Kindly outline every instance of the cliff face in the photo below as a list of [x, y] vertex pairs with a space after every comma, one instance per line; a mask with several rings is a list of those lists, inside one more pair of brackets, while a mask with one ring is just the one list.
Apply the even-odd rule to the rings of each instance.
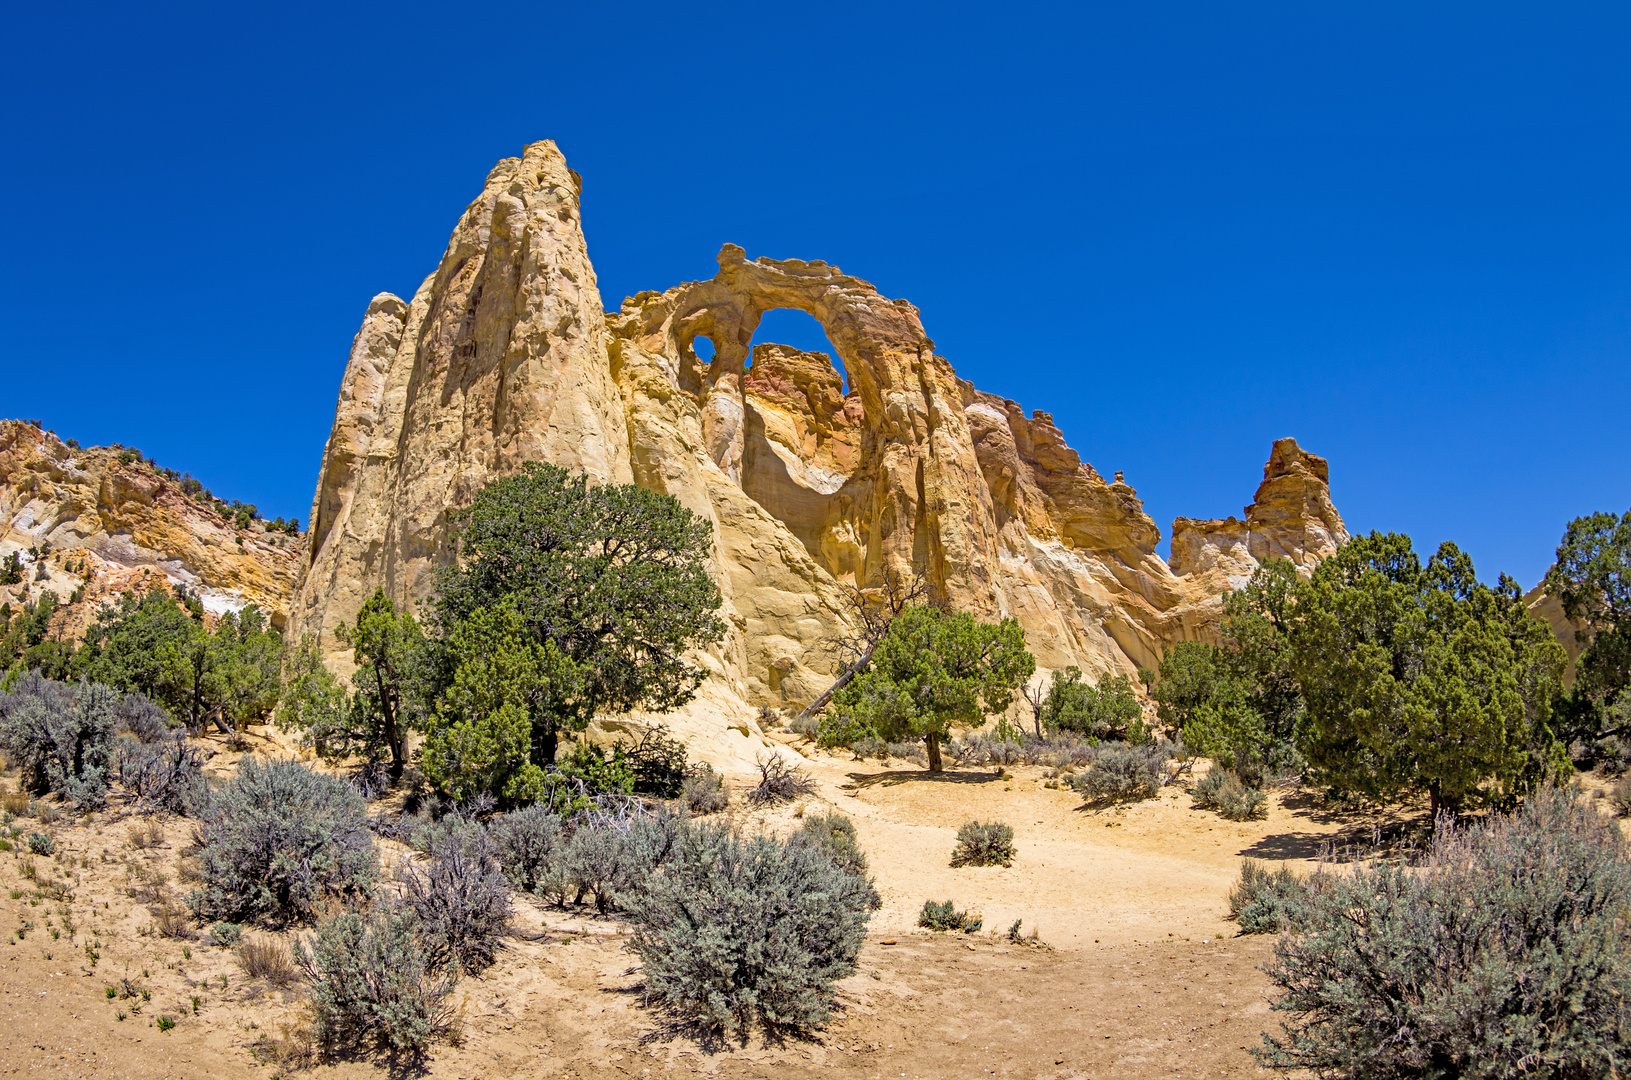
[[[719, 730], [721, 708], [740, 718], [756, 705], [800, 706], [828, 684], [835, 662], [820, 643], [849, 618], [840, 585], [877, 586], [887, 570], [921, 575], [950, 602], [988, 617], [1017, 616], [1043, 668], [1075, 664], [1096, 675], [1155, 664], [1167, 643], [1207, 633], [1229, 579], [1261, 557], [1293, 551], [1308, 566], [1326, 549], [1293, 536], [1345, 537], [1328, 495], [1324, 461], [1278, 442], [1254, 511], [1271, 541], [1223, 542], [1239, 524], [1187, 522], [1183, 574], [1154, 554], [1161, 534], [1128, 484], [1106, 481], [1070, 449], [1048, 415], [975, 390], [935, 351], [914, 307], [822, 262], [750, 260], [739, 246], [725, 245], [714, 278], [636, 295], [604, 316], [581, 230], [577, 179], [551, 142], [499, 164], [459, 222], [440, 265], [408, 303], [385, 294], [372, 301], [351, 352], [314, 502], [309, 562], [291, 612], [291, 632], [319, 634], [336, 666], [350, 666], [331, 633], [378, 587], [414, 606], [429, 596], [435, 568], [452, 558], [446, 512], [466, 506], [480, 485], [536, 458], [671, 494], [714, 526], [714, 565], [731, 633], [702, 660], [714, 674], [687, 722]], [[825, 328], [837, 357], [750, 342], [766, 310], [806, 310]], [[693, 346], [699, 336], [715, 346], [706, 363]]]
[[[255, 603], [281, 627], [303, 563], [301, 540], [267, 532], [256, 523], [240, 530], [212, 506], [186, 496], [175, 483], [141, 461], [120, 462], [118, 448], [70, 448], [57, 437], [20, 421], [0, 421], [0, 557], [21, 551], [30, 568], [23, 582], [0, 589], [0, 598], [18, 603], [48, 589], [65, 602], [78, 587], [86, 586], [85, 602], [63, 615], [67, 633], [78, 634], [100, 602], [159, 580], [188, 586], [199, 594], [207, 610], [217, 615]], [[27, 551], [49, 545], [44, 577]]]

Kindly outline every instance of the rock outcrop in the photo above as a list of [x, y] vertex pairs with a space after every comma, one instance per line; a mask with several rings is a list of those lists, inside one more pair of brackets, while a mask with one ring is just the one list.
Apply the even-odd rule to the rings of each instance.
[[[44, 588], [65, 601], [83, 585], [83, 603], [62, 615], [69, 635], [82, 630], [94, 608], [132, 588], [144, 589], [158, 579], [188, 587], [199, 595], [207, 611], [217, 615], [255, 603], [282, 627], [303, 562], [301, 540], [266, 531], [260, 522], [241, 529], [209, 503], [186, 496], [177, 483], [139, 459], [123, 461], [118, 447], [74, 448], [33, 424], [0, 420], [0, 558], [19, 551], [30, 569], [23, 582], [0, 590], [0, 598], [14, 602], [34, 598]], [[48, 548], [43, 578], [31, 550]]]
[[1243, 509], [1244, 519], [1198, 520], [1181, 517], [1174, 520], [1169, 565], [1175, 574], [1213, 580], [1208, 591], [1220, 594], [1243, 584], [1262, 562], [1273, 559], [1290, 559], [1305, 574], [1348, 540], [1348, 534], [1330, 498], [1327, 460], [1302, 450], [1293, 438], [1276, 440], [1253, 502]]
[[[1223, 590], [1256, 559], [1295, 551], [1305, 566], [1345, 535], [1329, 500], [1324, 461], [1278, 442], [1247, 524], [1273, 539], [1223, 545], [1232, 525], [1179, 521], [1185, 532], [1216, 538], [1186, 545], [1187, 573], [1177, 573], [1155, 552], [1161, 533], [1127, 483], [1105, 480], [1070, 448], [1049, 416], [972, 388], [934, 348], [914, 306], [820, 261], [749, 259], [741, 247], [724, 245], [714, 278], [627, 298], [617, 313], [604, 315], [581, 229], [578, 179], [551, 142], [500, 163], [458, 223], [440, 265], [409, 301], [376, 296], [353, 345], [314, 500], [309, 561], [291, 612], [291, 632], [318, 634], [334, 666], [350, 666], [332, 633], [378, 587], [411, 606], [429, 596], [435, 569], [452, 558], [447, 512], [466, 506], [480, 485], [537, 458], [584, 470], [595, 482], [634, 482], [673, 495], [714, 527], [714, 566], [731, 632], [701, 660], [714, 676], [679, 725], [696, 733], [736, 723], [751, 742], [753, 706], [800, 706], [826, 686], [836, 662], [822, 643], [850, 618], [843, 586], [875, 587], [887, 572], [922, 575], [939, 596], [986, 617], [1018, 617], [1043, 668], [1075, 664], [1096, 675], [1154, 664], [1170, 642], [1207, 633]], [[837, 356], [751, 343], [763, 313], [778, 308], [802, 309], [823, 325]], [[693, 346], [699, 336], [715, 347], [706, 361]]]

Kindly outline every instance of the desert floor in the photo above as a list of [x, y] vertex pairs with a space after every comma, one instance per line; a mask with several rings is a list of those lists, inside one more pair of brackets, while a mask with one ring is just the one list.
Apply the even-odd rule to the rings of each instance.
[[[149, 822], [109, 811], [50, 824], [58, 849], [53, 857], [0, 854], [0, 1077], [273, 1077], [304, 1069], [319, 1077], [427, 1076], [454, 1078], [709, 1075], [724, 1077], [1225, 1077], [1260, 1073], [1246, 1049], [1276, 1027], [1261, 966], [1272, 953], [1269, 939], [1238, 936], [1225, 917], [1225, 897], [1245, 856], [1309, 868], [1323, 843], [1365, 843], [1420, 818], [1420, 812], [1334, 815], [1310, 794], [1276, 795], [1267, 821], [1234, 824], [1192, 806], [1182, 783], [1155, 800], [1114, 811], [1088, 812], [1071, 792], [1046, 788], [1042, 768], [950, 769], [942, 775], [817, 754], [808, 768], [820, 788], [814, 795], [769, 811], [730, 810], [746, 829], [786, 831], [805, 813], [833, 806], [854, 818], [885, 906], [875, 915], [857, 974], [842, 983], [837, 1015], [818, 1037], [772, 1045], [702, 1046], [643, 1005], [623, 921], [517, 899], [514, 936], [498, 965], [455, 991], [463, 1036], [420, 1067], [368, 1057], [313, 1065], [299, 1058], [300, 993], [247, 978], [230, 951], [208, 946], [189, 923], [178, 939], [159, 933], [160, 896], [186, 892], [179, 859], [192, 825], [178, 818], [161, 822], [163, 837], [148, 836]], [[948, 862], [957, 827], [974, 817], [1013, 825], [1019, 854], [1012, 867], [952, 869]], [[913, 926], [924, 899], [952, 899], [985, 917], [979, 934], [935, 935]], [[238, 756], [214, 744], [211, 772], [229, 774]], [[1005, 932], [1016, 918], [1043, 944], [1013, 944]], [[383, 843], [387, 867], [406, 851]], [[279, 752], [264, 735], [255, 749]]]

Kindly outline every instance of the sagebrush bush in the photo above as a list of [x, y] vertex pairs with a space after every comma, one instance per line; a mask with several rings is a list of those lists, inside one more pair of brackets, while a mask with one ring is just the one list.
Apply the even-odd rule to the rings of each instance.
[[711, 766], [704, 764], [686, 776], [683, 786], [683, 797], [687, 808], [692, 814], [703, 815], [721, 811], [728, 807], [730, 799], [729, 791], [723, 777], [714, 771]]
[[213, 793], [196, 838], [202, 887], [189, 894], [188, 904], [200, 920], [260, 921], [275, 925], [311, 916], [320, 902], [329, 897], [356, 898], [366, 894], [378, 875], [378, 858], [366, 816], [366, 804], [356, 791], [338, 779], [315, 773], [293, 760], [261, 762], [245, 757], [232, 781]]
[[812, 738], [818, 734], [821, 720], [816, 716], [798, 716], [788, 723], [787, 728], [790, 732]]
[[943, 902], [926, 901], [920, 913], [917, 925], [936, 931], [959, 931], [969, 933], [977, 932], [983, 926], [983, 919], [977, 916], [971, 916], [965, 911], [958, 911], [951, 899]]
[[576, 889], [579, 903], [585, 895], [592, 895], [598, 911], [604, 914], [616, 906], [627, 906], [627, 899], [641, 890], [652, 872], [672, 856], [684, 827], [682, 820], [671, 814], [640, 816], [624, 822], [578, 825], [562, 855], [562, 878], [567, 886]]
[[1247, 858], [1242, 864], [1240, 877], [1228, 895], [1229, 918], [1238, 923], [1243, 934], [1275, 933], [1291, 928], [1293, 911], [1306, 899], [1308, 888], [1304, 881], [1283, 866], [1271, 871], [1265, 864]]
[[1164, 764], [1168, 757], [1166, 748], [1154, 745], [1109, 744], [1100, 745], [1093, 761], [1085, 771], [1072, 778], [1071, 785], [1089, 804], [1106, 804], [1144, 800], [1158, 796], [1162, 784]]
[[1191, 793], [1195, 806], [1216, 811], [1226, 819], [1237, 821], [1258, 820], [1267, 817], [1267, 796], [1260, 788], [1249, 786], [1227, 770], [1215, 766], [1196, 783]]
[[54, 854], [56, 847], [54, 840], [49, 834], [36, 832], [30, 834], [27, 839], [27, 846], [30, 853], [43, 856]]
[[203, 755], [179, 737], [145, 743], [129, 737], [117, 739], [114, 755], [114, 775], [122, 791], [122, 798], [138, 813], [168, 812], [185, 815], [201, 812], [208, 806], [209, 788], [202, 769]]
[[567, 843], [563, 819], [542, 806], [535, 805], [497, 817], [488, 827], [502, 871], [514, 887], [525, 892], [534, 892], [548, 879], [558, 863], [560, 853]]
[[792, 800], [815, 790], [815, 783], [800, 767], [790, 765], [781, 755], [773, 755], [757, 762], [761, 777], [759, 784], [749, 791], [746, 797], [755, 806], [768, 805]]
[[926, 751], [921, 743], [911, 742], [897, 742], [888, 744], [887, 752], [890, 757], [921, 762], [926, 762], [927, 758]]
[[64, 794], [77, 808], [86, 809], [103, 805], [107, 796], [109, 767], [119, 696], [104, 684], [88, 682], [70, 685], [48, 680], [33, 672], [22, 675], [11, 694], [0, 694], [0, 749], [20, 767], [24, 788], [38, 792], [55, 791]]
[[371, 1043], [391, 1052], [422, 1058], [433, 1041], [447, 1033], [453, 1018], [447, 1002], [458, 978], [456, 971], [440, 975], [433, 972], [407, 918], [394, 912], [345, 913], [320, 924], [308, 940], [296, 944], [295, 959], [309, 981], [314, 1037], [325, 1049]]
[[767, 1030], [814, 1028], [824, 1023], [831, 1010], [834, 982], [853, 974], [869, 917], [869, 885], [841, 869], [815, 844], [777, 841], [774, 837], [745, 838], [728, 828], [703, 823], [680, 828], [672, 856], [625, 900], [638, 921], [630, 944], [642, 959], [646, 991], [679, 1017], [705, 1029], [745, 1035], [755, 1023]]
[[168, 713], [160, 706], [140, 693], [130, 693], [123, 696], [113, 708], [115, 732], [129, 735], [143, 743], [152, 743], [164, 738], [175, 725]]
[[800, 829], [791, 840], [815, 845], [841, 870], [863, 881], [867, 890], [867, 903], [870, 910], [878, 910], [882, 905], [882, 898], [868, 873], [868, 862], [860, 847], [853, 821], [837, 812], [805, 816]]
[[491, 966], [509, 930], [510, 898], [508, 886], [500, 865], [496, 846], [482, 832], [445, 838], [431, 849], [429, 862], [422, 867], [405, 862], [399, 874], [403, 887], [403, 901], [415, 917], [414, 927], [432, 970], [451, 966], [474, 975]]
[[1274, 1007], [1288, 1016], [1283, 1036], [1266, 1036], [1261, 1058], [1275, 1066], [1362, 1077], [1423, 1076], [1489, 1078], [1529, 1075], [1576, 1078], [1620, 1077], [1631, 1054], [1631, 862], [1621, 830], [1566, 792], [1550, 789], [1533, 794], [1518, 812], [1469, 829], [1441, 818], [1429, 856], [1417, 869], [1373, 863], [1348, 873], [1319, 873], [1295, 915], [1294, 932], [1281, 938], [1267, 972], [1284, 993]]
[[800, 831], [795, 835], [796, 839], [817, 844], [842, 871], [864, 878], [868, 870], [868, 862], [859, 845], [856, 829], [852, 820], [837, 812], [808, 815], [802, 819]]
[[884, 740], [871, 736], [864, 736], [853, 741], [849, 747], [857, 759], [882, 758], [888, 754], [889, 744]]
[[1014, 834], [1012, 827], [999, 822], [982, 823], [978, 821], [966, 822], [959, 830], [951, 861], [952, 867], [969, 866], [1010, 866], [1015, 855]]
[[239, 924], [222, 921], [212, 923], [207, 933], [207, 942], [211, 945], [224, 948], [233, 948], [238, 944], [243, 935], [243, 929]]

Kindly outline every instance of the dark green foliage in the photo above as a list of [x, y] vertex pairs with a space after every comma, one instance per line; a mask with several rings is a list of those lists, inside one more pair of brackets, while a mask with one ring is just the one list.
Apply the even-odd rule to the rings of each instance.
[[1407, 536], [1374, 534], [1349, 541], [1299, 588], [1291, 627], [1292, 667], [1308, 710], [1300, 744], [1316, 778], [1338, 789], [1384, 800], [1415, 789], [1429, 793], [1435, 810], [1516, 797], [1569, 766], [1548, 724], [1566, 657], [1547, 627], [1527, 611], [1518, 585], [1504, 576], [1494, 589], [1477, 582], [1470, 559], [1448, 542], [1422, 567]]
[[730, 829], [703, 824], [680, 829], [672, 858], [626, 901], [638, 921], [630, 945], [641, 957], [647, 991], [678, 1017], [706, 1029], [747, 1037], [751, 1028], [804, 1030], [820, 1026], [829, 1018], [834, 982], [853, 974], [869, 917], [869, 886], [864, 880], [840, 870], [817, 844], [782, 842], [770, 837], [744, 838]]
[[683, 658], [686, 650], [720, 640], [725, 628], [717, 615], [720, 596], [706, 569], [712, 541], [710, 525], [669, 497], [631, 485], [609, 484], [593, 487], [560, 467], [533, 462], [517, 474], [488, 484], [460, 517], [459, 562], [442, 574], [436, 608], [446, 653], [442, 666], [447, 682], [467, 657], [454, 632], [478, 613], [508, 604], [518, 617], [525, 642], [548, 653], [540, 666], [550, 677], [531, 679], [511, 705], [526, 732], [524, 761], [540, 769], [549, 767], [559, 733], [581, 731], [595, 715], [641, 708], [663, 713], [689, 701], [706, 673]]
[[0, 745], [9, 760], [20, 766], [24, 787], [37, 792], [56, 791], [64, 795], [78, 808], [101, 806], [106, 800], [111, 753], [120, 697], [104, 685], [89, 682], [72, 685], [54, 682], [32, 673], [23, 676], [10, 695], [0, 695]]
[[687, 808], [692, 814], [703, 815], [724, 810], [729, 805], [730, 797], [724, 778], [713, 770], [711, 766], [705, 763], [685, 777], [682, 793]]
[[204, 629], [202, 603], [192, 594], [181, 590], [180, 597], [158, 587], [143, 595], [125, 594], [118, 608], [102, 611], [73, 660], [74, 671], [123, 691], [143, 693], [186, 721], [194, 732], [201, 730], [208, 715], [218, 715], [241, 726], [269, 715], [278, 700], [283, 650], [281, 636], [254, 605], [223, 617], [213, 632]]
[[1054, 670], [1046, 695], [1028, 693], [1039, 739], [1046, 733], [1064, 731], [1101, 740], [1142, 740], [1142, 706], [1126, 676], [1109, 676], [1102, 678], [1096, 686], [1086, 683], [1079, 668], [1071, 666], [1062, 671]]
[[1191, 795], [1197, 807], [1214, 810], [1227, 819], [1236, 821], [1259, 820], [1267, 816], [1267, 797], [1261, 789], [1247, 785], [1233, 774], [1222, 768], [1215, 767], [1194, 785]]
[[672, 737], [667, 728], [661, 725], [647, 725], [634, 742], [623, 747], [623, 757], [633, 776], [633, 793], [665, 799], [675, 798], [682, 794], [687, 770], [687, 751], [684, 743]]
[[452, 966], [465, 973], [476, 974], [491, 966], [509, 928], [510, 900], [506, 879], [500, 867], [497, 847], [478, 825], [466, 837], [451, 836], [432, 847], [428, 863], [422, 867], [407, 862], [402, 869], [403, 900], [415, 918], [415, 930], [424, 949], [426, 961], [433, 970]]
[[926, 901], [920, 914], [917, 925], [936, 931], [959, 931], [967, 933], [977, 932], [983, 926], [983, 919], [977, 916], [971, 918], [966, 911], [958, 911], [951, 899], [943, 902]]
[[27, 845], [30, 852], [35, 855], [48, 856], [55, 852], [56, 846], [52, 837], [48, 834], [35, 832], [29, 835], [27, 839]]
[[357, 670], [352, 680], [356, 688], [349, 711], [349, 724], [343, 735], [336, 729], [325, 740], [339, 752], [338, 742], [345, 742], [344, 752], [363, 754], [374, 759], [382, 748], [389, 754], [391, 779], [400, 779], [407, 763], [406, 737], [409, 729], [423, 726], [413, 713], [414, 692], [426, 666], [424, 638], [416, 621], [407, 612], [399, 613], [381, 588], [363, 605], [353, 625], [335, 628], [340, 642], [353, 646]]
[[1271, 871], [1262, 863], [1247, 858], [1242, 864], [1240, 879], [1228, 895], [1229, 918], [1239, 924], [1243, 934], [1275, 933], [1290, 929], [1293, 921], [1291, 915], [1307, 898], [1308, 886], [1284, 866]]
[[1178, 642], [1163, 658], [1153, 692], [1162, 721], [1181, 730], [1186, 746], [1254, 784], [1267, 772], [1297, 772], [1304, 766], [1294, 745], [1305, 708], [1292, 670], [1291, 625], [1298, 579], [1295, 566], [1285, 559], [1272, 559], [1259, 568], [1246, 586], [1226, 596], [1222, 648], [1196, 642]]
[[377, 878], [378, 860], [366, 818], [366, 803], [352, 787], [332, 777], [315, 773], [291, 759], [261, 763], [246, 756], [234, 779], [213, 794], [199, 831], [199, 867], [204, 884], [188, 896], [188, 905], [200, 919], [259, 921], [274, 925], [311, 916], [323, 899], [365, 896]]
[[309, 981], [314, 1037], [325, 1049], [346, 1048], [369, 1043], [392, 1053], [422, 1058], [432, 1043], [448, 1031], [453, 1018], [447, 1000], [456, 983], [458, 973], [434, 974], [406, 916], [386, 911], [361, 914], [347, 912], [320, 924], [307, 942], [296, 943], [295, 959]]
[[1163, 782], [1164, 766], [1170, 755], [1170, 749], [1164, 745], [1135, 745], [1110, 743], [1102, 745], [1086, 770], [1072, 778], [1071, 785], [1092, 806], [1145, 800], [1158, 795]]
[[13, 551], [2, 560], [0, 560], [0, 585], [7, 585], [19, 583], [22, 579], [22, 565], [19, 551]]
[[930, 772], [942, 771], [940, 746], [951, 737], [953, 724], [980, 724], [988, 715], [1006, 710], [1035, 668], [1035, 660], [1025, 648], [1024, 630], [1011, 617], [998, 624], [982, 624], [965, 611], [951, 615], [931, 607], [907, 606], [891, 621], [863, 670], [836, 694], [821, 721], [818, 740], [826, 746], [851, 745], [857, 738], [874, 737], [887, 741], [922, 740], [926, 746]]
[[1577, 662], [1570, 707], [1563, 710], [1569, 729], [1561, 733], [1568, 739], [1589, 738], [1607, 724], [1623, 728], [1625, 721], [1610, 721], [1607, 714], [1618, 703], [1631, 704], [1631, 563], [1631, 510], [1622, 515], [1595, 513], [1569, 522], [1545, 582], [1546, 590], [1558, 598], [1567, 616], [1581, 624], [1576, 636], [1584, 648]]
[[1274, 1009], [1288, 1014], [1283, 1037], [1266, 1036], [1261, 1058], [1277, 1066], [1359, 1078], [1434, 1077], [1495, 1078], [1527, 1075], [1578, 1078], [1618, 1077], [1631, 1051], [1631, 867], [1621, 831], [1567, 792], [1549, 789], [1532, 794], [1519, 812], [1467, 830], [1441, 821], [1430, 857], [1416, 870], [1378, 864], [1321, 876], [1293, 917], [1293, 933], [1279, 939], [1268, 974], [1283, 992]]
[[971, 821], [966, 823], [959, 830], [951, 861], [952, 867], [969, 866], [1010, 866], [1015, 855], [1014, 832], [1010, 826], [997, 822], [985, 823]]

